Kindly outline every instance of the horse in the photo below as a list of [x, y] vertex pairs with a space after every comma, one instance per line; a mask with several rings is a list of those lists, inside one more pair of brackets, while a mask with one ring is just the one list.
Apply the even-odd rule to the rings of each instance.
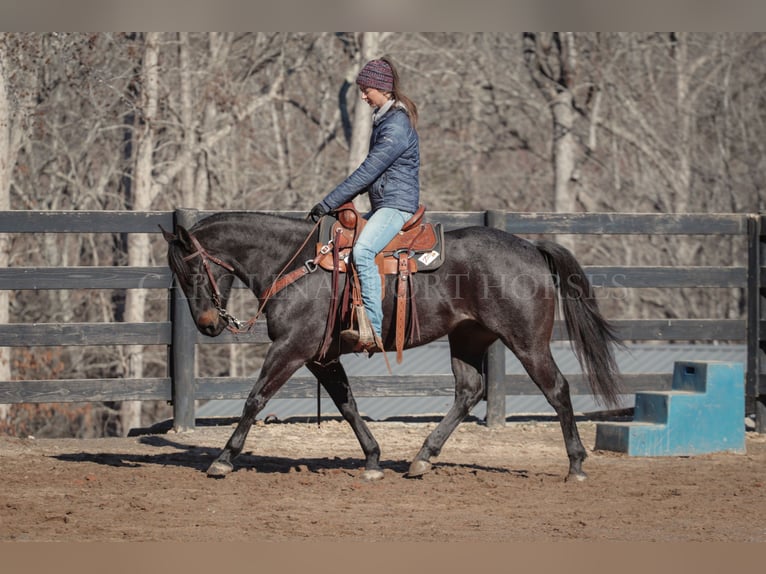
[[[613, 346], [621, 344], [614, 328], [600, 312], [594, 291], [580, 264], [568, 249], [550, 240], [528, 240], [499, 229], [474, 226], [444, 232], [445, 261], [436, 271], [412, 274], [412, 291], [416, 294], [420, 328], [419, 339], [406, 341], [405, 349], [448, 337], [455, 388], [453, 404], [426, 439], [410, 464], [405, 477], [420, 477], [432, 469], [431, 458], [439, 455], [446, 441], [484, 394], [483, 361], [488, 348], [498, 339], [515, 355], [558, 415], [569, 463], [566, 479], [586, 480], [582, 465], [587, 455], [577, 430], [568, 383], [553, 359], [550, 343], [557, 311], [563, 313], [568, 336], [595, 398], [608, 407], [618, 404], [619, 384]], [[177, 224], [173, 233], [161, 229], [168, 244], [167, 261], [184, 295], [198, 331], [213, 338], [232, 325], [233, 318], [225, 309], [236, 276], [259, 300], [271, 342], [258, 376], [246, 400], [238, 424], [219, 455], [206, 470], [209, 477], [223, 478], [234, 470], [234, 459], [240, 454], [255, 417], [286, 381], [303, 365], [316, 377], [354, 432], [364, 455], [363, 480], [382, 479], [379, 444], [358, 411], [340, 356], [353, 351], [335, 329], [329, 347], [323, 344], [331, 298], [331, 273], [309, 265], [316, 255], [318, 232], [312, 221], [256, 212], [222, 212], [205, 217], [187, 229]], [[382, 337], [385, 352], [394, 349], [395, 277], [385, 275]], [[280, 276], [303, 266], [307, 269], [299, 280], [269, 298], [269, 289]]]

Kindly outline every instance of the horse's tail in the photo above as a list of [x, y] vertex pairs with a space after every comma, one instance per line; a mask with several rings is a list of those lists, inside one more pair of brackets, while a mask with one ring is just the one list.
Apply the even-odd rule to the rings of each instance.
[[552, 273], [556, 279], [566, 325], [572, 347], [587, 377], [592, 392], [607, 405], [613, 407], [618, 406], [617, 396], [619, 392], [618, 377], [619, 372], [612, 350], [612, 345], [622, 345], [613, 326], [602, 316], [591, 284], [584, 271], [571, 252], [559, 244], [549, 241], [540, 240], [534, 243], [545, 258]]

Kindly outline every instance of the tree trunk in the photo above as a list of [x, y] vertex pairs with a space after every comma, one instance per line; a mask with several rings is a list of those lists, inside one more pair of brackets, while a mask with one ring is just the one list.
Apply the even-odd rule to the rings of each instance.
[[572, 132], [574, 117], [571, 92], [563, 91], [552, 102], [553, 128], [554, 207], [555, 212], [573, 212], [575, 206], [574, 195], [571, 191], [570, 186], [575, 166], [576, 144]]
[[[34, 100], [36, 87], [33, 79], [25, 86], [11, 94], [10, 76], [15, 70], [9, 58], [10, 54], [6, 41], [6, 33], [0, 33], [0, 211], [10, 210], [10, 202], [12, 175], [22, 143], [22, 138], [24, 131], [23, 120], [30, 112]], [[12, 377], [10, 348], [0, 346], [0, 380], [9, 381]], [[8, 267], [10, 263], [11, 240], [7, 234], [0, 234], [0, 268]], [[0, 290], [0, 324], [7, 324], [10, 319], [10, 292]], [[7, 420], [9, 405], [0, 405], [0, 422]], [[18, 78], [23, 74], [17, 73], [17, 80]], [[34, 77], [33, 73], [26, 78]]]
[[[178, 32], [179, 46], [179, 68], [180, 106], [181, 120], [183, 128], [183, 152], [192, 158], [196, 143], [192, 93], [193, 89], [192, 71], [189, 52], [189, 32]], [[181, 171], [180, 178], [182, 201], [182, 207], [189, 208], [198, 208], [195, 195], [195, 172], [193, 162], [186, 163]]]
[[[292, 179], [292, 170], [290, 156], [290, 144], [289, 123], [286, 117], [287, 111], [284, 102], [284, 83], [280, 81], [280, 97], [274, 99], [271, 103], [271, 114], [273, 134], [273, 139], [275, 147], [275, 161], [277, 165], [278, 173], [278, 188], [283, 191], [285, 200], [285, 205], [292, 207], [294, 201]], [[284, 69], [280, 68], [280, 74], [284, 74]]]
[[[372, 117], [371, 110], [365, 103], [361, 101], [356, 83], [356, 77], [362, 66], [370, 60], [379, 57], [381, 32], [365, 32], [360, 34], [360, 44], [359, 59], [349, 71], [346, 79], [352, 86], [351, 91], [356, 99], [354, 107], [351, 140], [349, 152], [348, 173], [353, 172], [364, 160], [369, 150], [369, 140], [372, 128]], [[357, 198], [354, 202], [357, 208], [364, 212], [368, 211], [369, 206], [366, 199], [362, 200]]]
[[[14, 162], [11, 141], [11, 115], [7, 81], [8, 64], [4, 45], [0, 38], [0, 210], [10, 210], [10, 191], [11, 175]], [[6, 347], [0, 347], [0, 380], [11, 380], [10, 357], [10, 349]], [[0, 234], [0, 268], [8, 267], [10, 259], [10, 240], [7, 234]], [[0, 324], [7, 324], [9, 320], [9, 292], [2, 290], [0, 294]], [[8, 416], [9, 405], [0, 405], [0, 423], [4, 422]]]
[[356, 103], [354, 107], [351, 144], [349, 154], [349, 173], [353, 172], [363, 161], [369, 151], [369, 141], [372, 125], [371, 109], [361, 101], [356, 83], [356, 77], [362, 66], [370, 60], [379, 56], [380, 32], [365, 32], [361, 33], [359, 59], [347, 75], [347, 80], [352, 86], [352, 90], [356, 98]]
[[687, 33], [677, 33], [675, 62], [676, 66], [676, 119], [678, 142], [678, 164], [676, 174], [676, 194], [674, 210], [679, 213], [687, 212], [689, 207], [691, 180], [691, 163], [690, 156], [691, 152], [692, 130], [694, 115], [694, 103], [690, 88], [691, 63], [689, 59]]
[[[152, 200], [152, 177], [155, 122], [158, 102], [159, 68], [158, 69], [160, 33], [147, 33], [145, 40], [145, 49], [141, 75], [140, 109], [134, 130], [135, 152], [133, 198], [132, 210], [141, 212], [150, 210]], [[128, 265], [134, 267], [148, 266], [150, 259], [150, 244], [147, 234], [131, 234], [128, 238]], [[127, 291], [125, 307], [125, 322], [144, 323], [145, 308], [147, 293], [142, 289], [132, 289]], [[141, 425], [141, 401], [123, 401], [121, 408], [122, 433], [126, 436], [130, 429]], [[143, 346], [139, 345], [126, 346], [126, 378], [139, 378], [143, 376]]]
[[[574, 37], [572, 33], [556, 33], [549, 37], [543, 34], [526, 33], [524, 37], [524, 50], [527, 67], [533, 80], [548, 104], [552, 115], [552, 160], [554, 177], [553, 194], [553, 211], [558, 212], [572, 212], [575, 208], [575, 194], [570, 185], [575, 171], [576, 163], [577, 145], [572, 132], [576, 115], [574, 107], [574, 95], [573, 91], [577, 69], [577, 61]], [[570, 235], [558, 235], [557, 241], [570, 249], [574, 247], [574, 237]]]

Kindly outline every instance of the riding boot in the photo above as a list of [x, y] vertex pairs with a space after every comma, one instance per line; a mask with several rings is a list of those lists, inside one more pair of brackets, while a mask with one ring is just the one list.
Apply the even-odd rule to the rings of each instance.
[[356, 305], [354, 309], [357, 319], [358, 331], [352, 328], [341, 331], [340, 335], [342, 340], [351, 346], [353, 352], [365, 352], [369, 355], [377, 351], [383, 351], [383, 344], [379, 336], [373, 330], [365, 309], [362, 305]]
[[345, 333], [343, 340], [351, 346], [351, 352], [358, 353], [363, 352], [370, 356], [376, 352], [381, 352], [384, 350], [382, 341], [377, 334], [373, 335], [373, 341], [367, 342], [362, 342], [358, 337], [357, 331], [347, 330], [341, 334]]
[[354, 346], [360, 344], [364, 346], [368, 346], [374, 343], [374, 335], [373, 330], [365, 309], [363, 305], [358, 304], [354, 306], [354, 314], [356, 315], [358, 330], [352, 327], [341, 331], [340, 335], [342, 340]]

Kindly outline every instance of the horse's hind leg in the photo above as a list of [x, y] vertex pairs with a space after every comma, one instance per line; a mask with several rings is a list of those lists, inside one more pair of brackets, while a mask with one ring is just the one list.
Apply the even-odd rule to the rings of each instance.
[[380, 447], [359, 412], [348, 381], [345, 371], [340, 363], [336, 361], [325, 365], [314, 363], [307, 363], [307, 368], [314, 374], [330, 396], [344, 418], [352, 428], [360, 444], [365, 456], [365, 470], [361, 476], [366, 480], [377, 480], [383, 478], [383, 473], [379, 463], [380, 453]]
[[546, 340], [544, 345], [540, 345], [540, 349], [527, 349], [523, 352], [516, 348], [509, 346], [514, 351], [532, 379], [541, 390], [549, 403], [557, 413], [562, 430], [566, 449], [569, 460], [569, 470], [567, 479], [585, 480], [587, 476], [582, 469], [582, 464], [586, 458], [587, 454], [579, 435], [575, 421], [568, 382], [558, 368], [551, 354], [549, 345]]
[[433, 431], [429, 434], [420, 450], [411, 463], [407, 477], [418, 477], [428, 472], [431, 468], [430, 458], [439, 454], [443, 446], [458, 425], [483, 396], [484, 386], [482, 372], [483, 358], [486, 350], [496, 337], [474, 324], [456, 329], [449, 337], [452, 369], [456, 380], [454, 402], [448, 412]]

